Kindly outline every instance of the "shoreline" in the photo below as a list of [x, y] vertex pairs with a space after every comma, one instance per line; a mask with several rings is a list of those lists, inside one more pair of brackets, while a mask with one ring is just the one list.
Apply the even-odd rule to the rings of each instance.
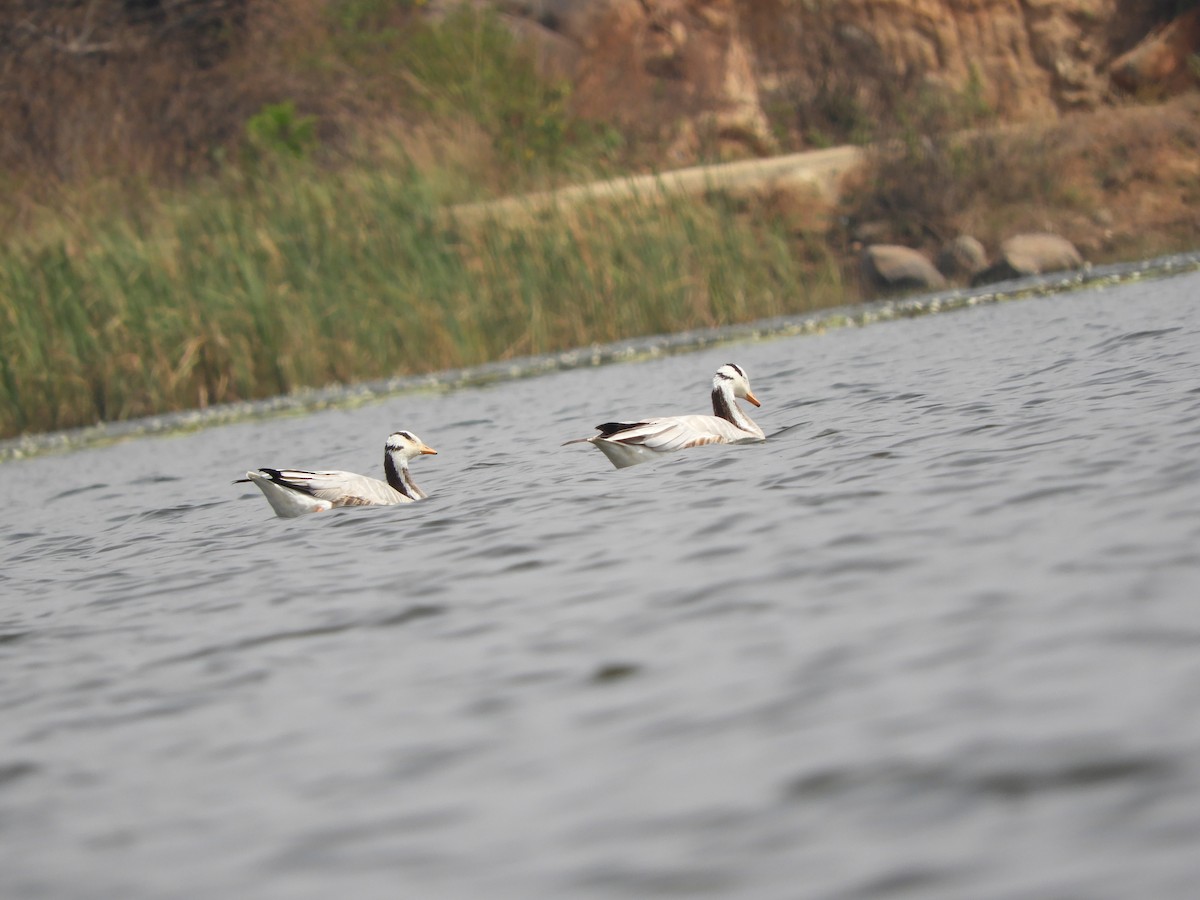
[[263, 400], [239, 402], [58, 431], [36, 433], [0, 440], [0, 463], [103, 446], [134, 438], [174, 435], [252, 420], [306, 414], [332, 408], [351, 408], [402, 394], [423, 391], [451, 391], [575, 369], [681, 354], [739, 341], [762, 340], [820, 333], [836, 328], [855, 327], [1038, 296], [1050, 296], [1090, 287], [1171, 277], [1200, 269], [1199, 250], [1128, 263], [1119, 263], [1029, 277], [988, 286], [984, 289], [955, 288], [939, 292], [828, 308], [819, 311], [720, 327], [648, 336], [543, 355], [482, 364], [478, 366], [299, 391]]

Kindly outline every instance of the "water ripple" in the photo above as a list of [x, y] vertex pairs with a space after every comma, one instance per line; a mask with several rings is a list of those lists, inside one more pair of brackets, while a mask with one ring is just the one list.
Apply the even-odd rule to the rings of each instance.
[[420, 605], [410, 607], [392, 614], [369, 620], [337, 623], [289, 631], [250, 636], [219, 644], [201, 648], [184, 654], [160, 659], [147, 664], [153, 666], [168, 665], [194, 661], [218, 654], [234, 653], [274, 643], [297, 641], [306, 641], [313, 638], [334, 635], [353, 630], [396, 627], [417, 620], [439, 615], [446, 611], [443, 607], [431, 605]]
[[[3, 463], [0, 585], [0, 728], [19, 751], [0, 762], [3, 895], [159, 897], [296, 896], [430, 897], [709, 894], [725, 898], [1122, 896], [1190, 899], [1200, 871], [1195, 861], [1200, 605], [1200, 273], [1163, 281], [1131, 281], [1045, 300], [970, 304], [957, 315], [906, 319], [902, 303], [863, 309], [892, 319], [879, 326], [765, 340], [766, 331], [691, 354], [662, 353], [629, 366], [579, 367], [473, 388], [408, 391], [310, 415], [243, 420], [216, 429]], [[416, 429], [440, 450], [418, 481], [432, 493], [423, 503], [277, 520], [260, 495], [228, 482], [279, 449], [377, 475], [379, 438], [401, 426]], [[759, 446], [706, 448], [618, 472], [590, 448], [560, 448], [634, 396], [652, 410], [703, 411], [712, 370], [731, 359], [746, 366], [765, 405], [754, 415], [771, 437]]]

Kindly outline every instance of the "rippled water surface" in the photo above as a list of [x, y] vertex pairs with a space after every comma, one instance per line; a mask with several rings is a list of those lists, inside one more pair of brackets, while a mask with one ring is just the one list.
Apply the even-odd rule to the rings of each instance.
[[[1200, 879], [1200, 274], [813, 335], [739, 344], [652, 361], [554, 374], [482, 388], [401, 396], [360, 408], [254, 422], [0, 465], [0, 894], [6, 897], [399, 897], [1192, 898]], [[767, 444], [701, 449], [619, 472], [589, 445], [559, 446], [613, 417], [705, 410], [711, 372], [731, 360], [751, 373]], [[326, 466], [380, 475], [383, 438], [399, 427], [413, 430], [441, 452], [413, 463], [428, 502], [278, 520], [254, 487], [229, 483], [249, 466]]]

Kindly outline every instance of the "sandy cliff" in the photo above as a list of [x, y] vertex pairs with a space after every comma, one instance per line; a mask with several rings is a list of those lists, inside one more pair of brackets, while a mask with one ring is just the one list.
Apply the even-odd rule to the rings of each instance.
[[868, 110], [874, 100], [895, 96], [896, 85], [924, 82], [960, 91], [970, 87], [1007, 121], [1050, 117], [1069, 110], [1095, 109], [1123, 90], [1144, 91], [1148, 86], [1177, 91], [1196, 86], [1187, 58], [1200, 50], [1200, 11], [1188, 10], [1172, 25], [1171, 13], [1179, 7], [1156, 0], [546, 0], [499, 5], [537, 39], [548, 67], [573, 81], [579, 111], [674, 141], [677, 156], [684, 158], [704, 136], [737, 143], [762, 154], [776, 147], [780, 122], [770, 125], [767, 111], [797, 107], [793, 122], [783, 116], [782, 127], [804, 130], [804, 104], [853, 105]]

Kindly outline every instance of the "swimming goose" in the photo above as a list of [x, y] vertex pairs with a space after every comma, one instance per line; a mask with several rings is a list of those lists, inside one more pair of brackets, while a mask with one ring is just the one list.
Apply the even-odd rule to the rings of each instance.
[[730, 363], [719, 367], [713, 378], [711, 395], [714, 415], [690, 415], [654, 418], [631, 422], [609, 422], [596, 426], [600, 434], [570, 441], [565, 444], [588, 442], [600, 449], [615, 467], [622, 468], [648, 461], [660, 453], [671, 452], [707, 444], [757, 442], [765, 440], [765, 432], [737, 405], [736, 398], [743, 398], [757, 407], [761, 405], [751, 390], [746, 373], [738, 365]]
[[408, 470], [408, 461], [420, 455], [438, 453], [409, 431], [398, 431], [389, 436], [385, 445], [384, 467], [387, 483], [370, 477], [342, 471], [312, 471], [264, 468], [247, 472], [246, 477], [233, 483], [252, 482], [260, 488], [279, 517], [295, 517], [306, 513], [324, 511], [336, 507], [386, 505], [406, 503], [425, 498], [427, 494], [415, 485]]

